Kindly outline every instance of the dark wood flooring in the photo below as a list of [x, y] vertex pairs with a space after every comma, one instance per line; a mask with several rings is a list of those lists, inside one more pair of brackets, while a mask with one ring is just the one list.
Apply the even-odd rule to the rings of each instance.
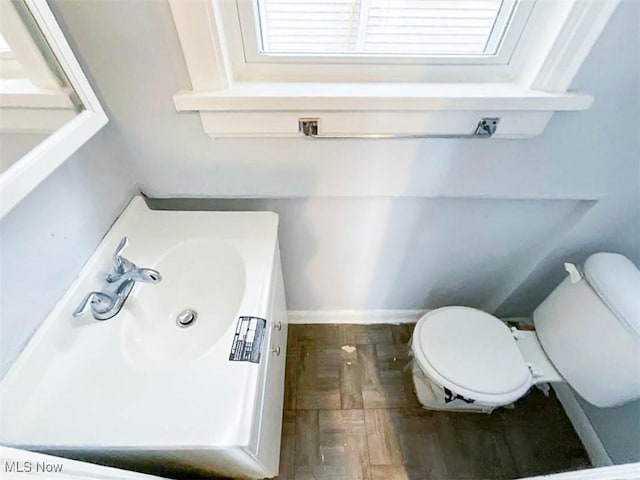
[[502, 408], [490, 414], [433, 412], [421, 408], [414, 393], [409, 364], [409, 342], [413, 325], [289, 325], [287, 357], [284, 419], [279, 480], [299, 480], [322, 479], [332, 480], [469, 479], [506, 479], [590, 467], [588, 457], [554, 394], [546, 397], [536, 389], [519, 401], [513, 409]]

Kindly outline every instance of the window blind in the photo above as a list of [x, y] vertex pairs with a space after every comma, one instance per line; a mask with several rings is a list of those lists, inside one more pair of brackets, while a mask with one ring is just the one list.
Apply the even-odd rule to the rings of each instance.
[[416, 55], [420, 56], [439, 55], [492, 55], [496, 54], [517, 0], [257, 0], [262, 53], [302, 55]]

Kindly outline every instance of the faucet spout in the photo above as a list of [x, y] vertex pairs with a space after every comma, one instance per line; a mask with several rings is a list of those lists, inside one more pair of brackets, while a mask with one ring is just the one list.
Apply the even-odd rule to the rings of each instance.
[[162, 275], [156, 270], [148, 268], [136, 268], [131, 271], [131, 280], [138, 282], [156, 284], [162, 281]]
[[111, 318], [119, 312], [136, 282], [156, 284], [162, 280], [162, 275], [156, 270], [149, 268], [139, 268], [132, 262], [121, 256], [121, 252], [128, 245], [128, 239], [124, 237], [117, 248], [113, 256], [113, 272], [104, 276], [104, 283], [100, 292], [93, 292], [87, 296], [74, 313], [75, 317], [90, 309], [95, 319], [104, 320]]
[[156, 284], [162, 280], [161, 274], [156, 270], [148, 268], [137, 268], [134, 263], [131, 268], [131, 269], [121, 274], [110, 274], [105, 277], [105, 290], [114, 294], [118, 294], [128, 288], [132, 288], [133, 284], [137, 282]]

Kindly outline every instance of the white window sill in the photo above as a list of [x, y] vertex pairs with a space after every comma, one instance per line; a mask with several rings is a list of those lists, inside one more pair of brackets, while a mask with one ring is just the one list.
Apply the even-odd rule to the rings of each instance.
[[[254, 62], [248, 59], [246, 45], [255, 42], [243, 40], [236, 3], [219, 0], [168, 0], [185, 57], [193, 92], [180, 92], [173, 96], [177, 111], [199, 111], [205, 133], [213, 137], [297, 137], [299, 118], [318, 118], [318, 134], [328, 136], [360, 135], [381, 136], [412, 135], [451, 135], [470, 136], [482, 118], [500, 118], [493, 138], [531, 137], [541, 133], [555, 112], [586, 110], [593, 100], [589, 95], [565, 93], [616, 6], [618, 0], [588, 1], [576, 0], [536, 2], [527, 22], [531, 26], [525, 29], [509, 62], [497, 71], [488, 71], [486, 65], [423, 65], [413, 74], [399, 68], [410, 65], [368, 65], [375, 70], [363, 72], [364, 65], [349, 64]], [[389, 77], [390, 72], [404, 83], [353, 83], [349, 79], [375, 80]], [[327, 83], [280, 82], [293, 79], [320, 81]], [[328, 83], [328, 78], [346, 79], [340, 83]], [[500, 83], [463, 83], [467, 81], [492, 81]], [[453, 79], [453, 83], [437, 83], [439, 79]]]
[[0, 127], [0, 133], [4, 134], [13, 133], [52, 133], [77, 115], [74, 105], [67, 93], [61, 90], [41, 88], [33, 85], [28, 79], [14, 79], [1, 78], [0, 83], [0, 113], [2, 120]]
[[179, 92], [174, 97], [176, 108], [180, 111], [188, 110], [207, 111], [243, 111], [291, 109], [296, 110], [458, 110], [485, 108], [493, 110], [583, 110], [589, 107], [592, 101], [592, 96], [573, 93], [551, 93], [524, 89], [512, 84], [481, 83], [475, 84], [431, 83], [345, 83], [239, 82], [226, 89], [207, 92]]
[[560, 111], [576, 111], [588, 109], [594, 99], [590, 95], [575, 93], [555, 93], [531, 90], [507, 83], [450, 84], [440, 83], [302, 83], [238, 82], [225, 89], [204, 92], [182, 91], [173, 96], [177, 111], [196, 111], [200, 113], [205, 132], [213, 137], [298, 137], [298, 119], [302, 117], [316, 117], [320, 119], [320, 128], [324, 134], [449, 135], [465, 135], [471, 133], [481, 117], [500, 117], [500, 122], [493, 138], [531, 137], [540, 134], [554, 113]]

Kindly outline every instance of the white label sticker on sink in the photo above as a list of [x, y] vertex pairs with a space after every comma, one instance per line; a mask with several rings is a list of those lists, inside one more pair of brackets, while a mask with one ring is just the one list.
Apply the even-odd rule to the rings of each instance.
[[254, 363], [260, 363], [262, 343], [263, 343], [266, 324], [266, 320], [258, 317], [249, 317], [244, 316], [239, 317], [229, 358], [230, 361], [248, 361]]

